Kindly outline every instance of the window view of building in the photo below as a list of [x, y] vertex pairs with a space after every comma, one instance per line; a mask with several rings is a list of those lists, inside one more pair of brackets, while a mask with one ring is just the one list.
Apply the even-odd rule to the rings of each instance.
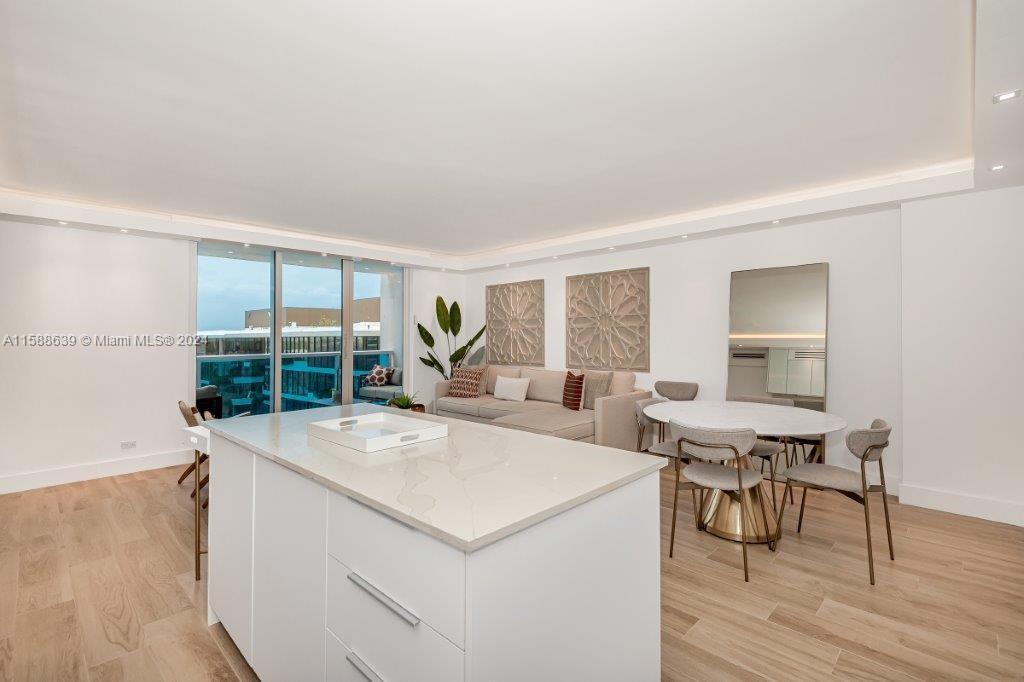
[[[342, 319], [343, 294], [340, 258], [287, 252], [282, 257], [281, 290], [281, 411], [290, 411], [331, 405], [342, 402], [342, 381], [351, 381], [353, 401], [383, 403], [402, 390], [403, 293], [402, 268], [366, 263], [356, 264], [351, 302], [353, 367], [350, 378], [344, 377]], [[197, 400], [203, 399], [216, 416], [230, 417], [244, 412], [261, 413], [273, 411], [273, 327], [274, 321], [273, 252], [247, 247], [203, 243], [199, 249], [197, 300], [197, 330], [204, 340], [197, 350]], [[386, 386], [367, 385], [366, 378], [377, 364], [392, 371]]]

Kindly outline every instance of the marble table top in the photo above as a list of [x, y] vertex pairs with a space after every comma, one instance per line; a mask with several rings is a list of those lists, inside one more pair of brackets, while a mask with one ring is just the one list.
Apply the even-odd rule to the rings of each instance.
[[[400, 411], [375, 405], [359, 404], [220, 420], [205, 423], [215, 437], [224, 438], [462, 550], [473, 551], [662, 468], [668, 462], [663, 458], [479, 423]], [[373, 453], [365, 453], [307, 436], [307, 422], [386, 410], [449, 425], [449, 437]]]
[[669, 401], [652, 404], [646, 407], [644, 411], [647, 416], [657, 421], [688, 426], [710, 428], [751, 428], [760, 436], [792, 436], [826, 434], [846, 428], [847, 422], [837, 415], [801, 408], [750, 402], [730, 401]]

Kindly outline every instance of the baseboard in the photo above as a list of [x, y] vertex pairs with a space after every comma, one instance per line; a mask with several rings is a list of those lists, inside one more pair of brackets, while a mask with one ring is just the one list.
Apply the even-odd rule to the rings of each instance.
[[1001, 499], [975, 496], [944, 490], [904, 483], [900, 487], [900, 504], [918, 506], [968, 516], [1020, 526], [1024, 526], [1024, 503]]
[[192, 450], [175, 450], [135, 456], [22, 473], [0, 476], [0, 494], [12, 493], [63, 484], [184, 464], [192, 461], [194, 455]]

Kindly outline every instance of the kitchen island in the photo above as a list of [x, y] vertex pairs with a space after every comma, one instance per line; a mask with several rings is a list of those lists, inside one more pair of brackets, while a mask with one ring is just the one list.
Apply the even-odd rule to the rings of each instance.
[[368, 454], [306, 435], [309, 422], [393, 409], [361, 404], [211, 422], [208, 602], [212, 620], [219, 620], [262, 680], [624, 680], [660, 679], [660, 542], [658, 470], [666, 463], [660, 458], [509, 429], [427, 415], [419, 418], [448, 424], [448, 437]]

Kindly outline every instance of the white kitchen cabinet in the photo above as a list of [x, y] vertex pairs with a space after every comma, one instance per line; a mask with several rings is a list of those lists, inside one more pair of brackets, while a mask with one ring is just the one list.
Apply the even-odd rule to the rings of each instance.
[[824, 357], [824, 351], [792, 348], [770, 348], [769, 353], [766, 392], [772, 394], [824, 397], [825, 391], [825, 375], [826, 361]]
[[305, 477], [257, 455], [254, 469], [253, 616], [253, 648], [252, 667], [264, 682], [299, 680], [323, 680], [325, 676], [325, 645], [324, 634], [326, 586], [327, 490]]
[[[238, 644], [261, 680], [487, 681], [498, 682], [529, 679], [654, 680], [660, 679], [660, 593], [659, 458], [487, 426], [452, 421], [448, 442], [406, 449], [409, 459], [346, 460], [339, 450], [316, 450], [298, 427], [275, 435], [250, 416], [240, 425], [220, 424], [213, 428], [214, 447], [233, 473], [219, 480], [210, 525], [211, 606]], [[430, 504], [414, 514], [405, 512], [407, 500]], [[278, 421], [298, 420], [296, 416], [264, 415]], [[515, 453], [502, 462], [495, 452]]]
[[253, 529], [253, 481], [254, 455], [243, 447], [225, 439], [218, 439], [218, 449], [216, 457], [211, 456], [209, 494], [215, 502], [210, 505], [208, 529], [209, 545], [217, 559], [208, 563], [208, 596], [209, 606], [229, 633], [245, 659], [252, 665]]

